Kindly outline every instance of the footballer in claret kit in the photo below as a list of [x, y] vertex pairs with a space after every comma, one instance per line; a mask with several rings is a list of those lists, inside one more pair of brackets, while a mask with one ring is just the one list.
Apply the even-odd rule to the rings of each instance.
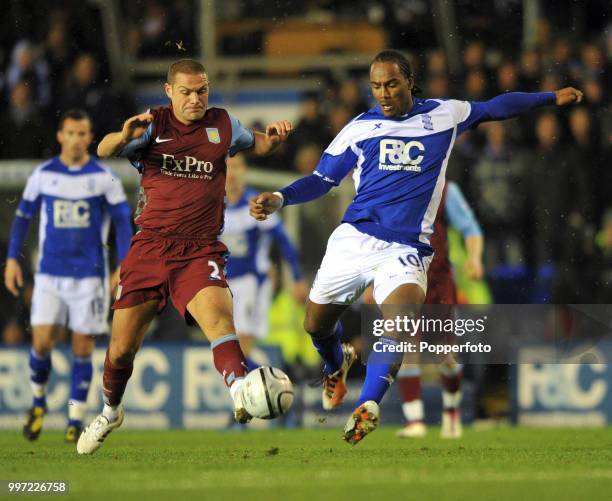
[[198, 325], [211, 343], [214, 365], [224, 379], [234, 403], [234, 416], [238, 423], [248, 422], [253, 416], [248, 412], [241, 390], [247, 370], [234, 325], [231, 296], [224, 271], [228, 250], [218, 237], [223, 230], [227, 156], [250, 148], [255, 155], [266, 155], [285, 141], [293, 126], [287, 121], [281, 120], [267, 125], [265, 133], [250, 131], [226, 110], [208, 106], [210, 82], [202, 64], [194, 60], [186, 59], [174, 62], [169, 68], [164, 89], [170, 101], [168, 105], [128, 118], [121, 131], [106, 135], [98, 146], [99, 157], [127, 157], [142, 175], [139, 212], [135, 220], [140, 229], [133, 239], [128, 253], [121, 265], [120, 279], [115, 301], [111, 340], [106, 355], [103, 378], [104, 409], [84, 431], [77, 445], [79, 454], [90, 454], [96, 451], [111, 431], [120, 426], [124, 418], [121, 401], [133, 368], [133, 361], [151, 321], [171, 301], [188, 323]]

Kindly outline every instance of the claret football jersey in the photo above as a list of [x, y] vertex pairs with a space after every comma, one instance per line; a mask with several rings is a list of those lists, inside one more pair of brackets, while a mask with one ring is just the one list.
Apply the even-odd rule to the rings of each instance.
[[190, 238], [214, 242], [223, 229], [226, 172], [226, 157], [254, 145], [254, 135], [226, 111], [219, 108], [209, 108], [202, 119], [188, 125], [181, 123], [174, 115], [171, 106], [157, 108], [151, 112], [154, 118], [144, 135], [126, 145], [119, 155], [129, 158], [142, 174], [140, 212], [135, 221], [141, 228], [169, 238]]

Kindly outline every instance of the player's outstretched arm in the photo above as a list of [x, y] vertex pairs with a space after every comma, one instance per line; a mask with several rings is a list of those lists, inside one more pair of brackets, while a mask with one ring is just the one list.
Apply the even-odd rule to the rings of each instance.
[[300, 179], [276, 193], [263, 193], [251, 199], [250, 204], [250, 212], [251, 216], [258, 220], [265, 220], [268, 215], [287, 205], [292, 205], [304, 203], [320, 197], [330, 191], [334, 184], [325, 180], [320, 175], [314, 174]]
[[139, 138], [143, 136], [153, 119], [153, 115], [147, 112], [132, 117], [126, 120], [121, 131], [107, 134], [98, 145], [97, 153], [100, 158], [106, 158], [115, 156], [131, 141]]
[[293, 129], [292, 125], [289, 121], [283, 120], [267, 125], [265, 133], [258, 132], [254, 132], [254, 145], [253, 152], [259, 156], [264, 156], [269, 154], [277, 148], [282, 143], [286, 140]]
[[499, 95], [487, 101], [470, 103], [469, 113], [459, 124], [459, 132], [474, 127], [483, 122], [508, 119], [542, 106], [552, 105], [563, 106], [581, 102], [584, 94], [579, 90], [572, 87], [568, 87], [552, 92], [510, 92]]

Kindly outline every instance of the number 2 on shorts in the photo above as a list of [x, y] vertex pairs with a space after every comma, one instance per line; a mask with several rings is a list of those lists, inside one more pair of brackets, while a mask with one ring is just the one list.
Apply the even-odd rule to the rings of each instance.
[[212, 269], [211, 275], [210, 273], [210, 278], [214, 280], [219, 280], [221, 279], [220, 275], [220, 271], [218, 265], [215, 261], [209, 259], [208, 264]]

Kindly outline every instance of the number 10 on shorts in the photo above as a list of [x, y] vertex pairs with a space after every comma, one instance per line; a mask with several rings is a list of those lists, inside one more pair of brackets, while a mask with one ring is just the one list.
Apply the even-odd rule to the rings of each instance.
[[404, 266], [408, 266], [410, 265], [415, 267], [420, 268], [425, 271], [424, 265], [421, 259], [417, 255], [413, 254], [408, 254], [405, 256], [400, 256], [398, 259], [400, 263]]

